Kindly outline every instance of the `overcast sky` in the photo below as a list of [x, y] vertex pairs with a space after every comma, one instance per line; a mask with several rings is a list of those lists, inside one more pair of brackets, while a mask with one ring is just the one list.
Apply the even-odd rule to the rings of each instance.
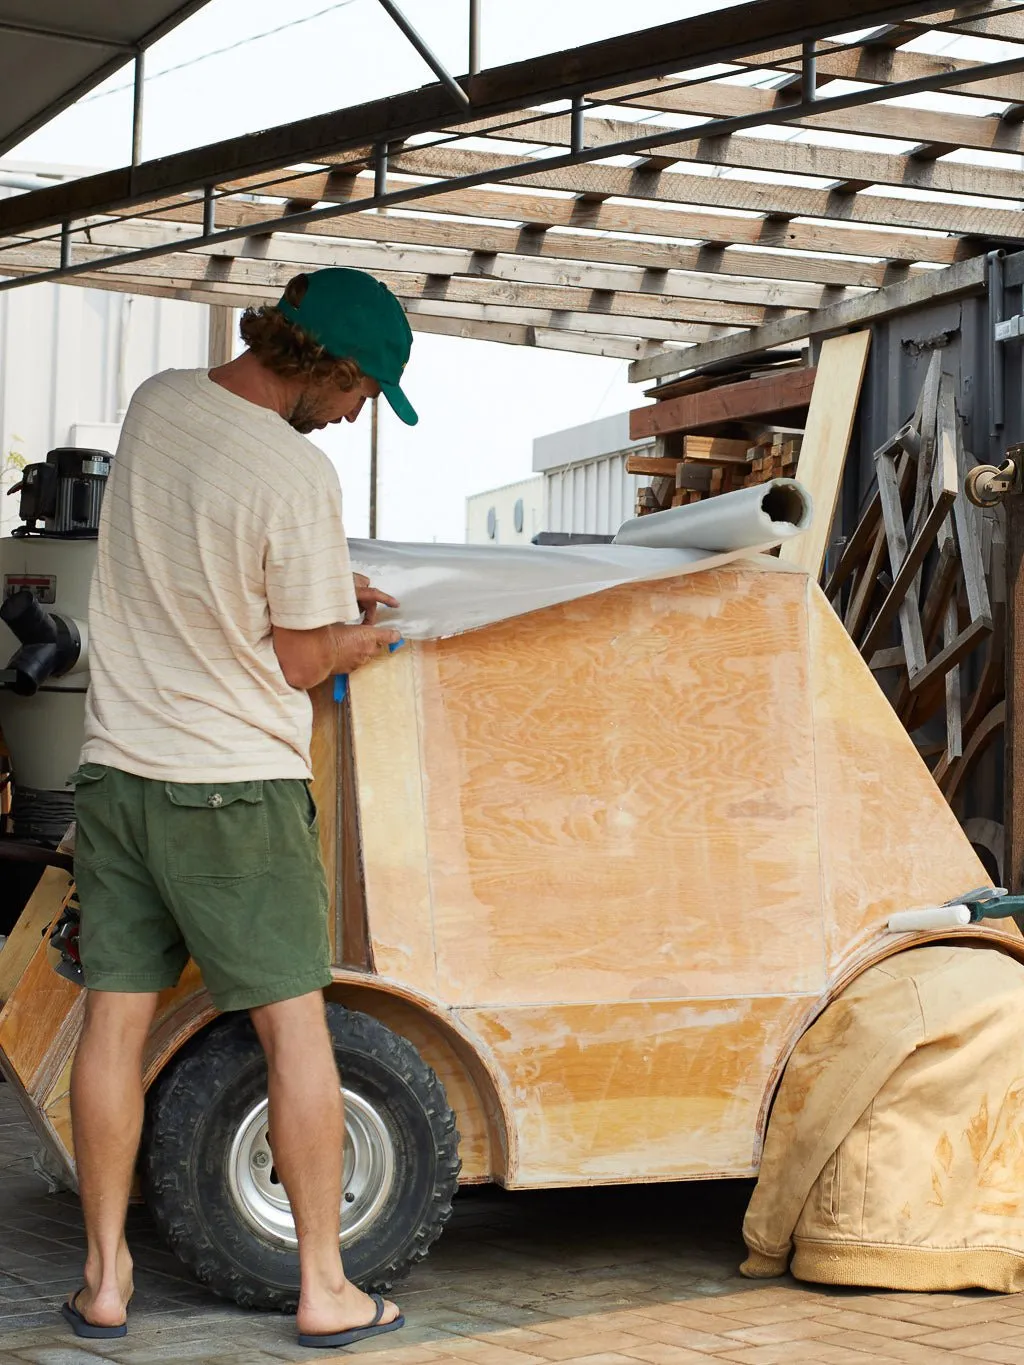
[[[431, 83], [431, 72], [375, 0], [331, 4], [322, 0], [214, 0], [148, 53], [143, 155], [146, 159]], [[530, 475], [532, 438], [645, 402], [626, 377], [627, 362], [418, 334], [404, 384], [422, 420], [408, 430], [381, 404], [380, 535], [394, 539], [463, 540], [465, 496]], [[482, 60], [485, 67], [520, 60], [724, 6], [683, 0], [579, 0], [482, 0]], [[35, 161], [94, 168], [125, 164], [130, 155], [131, 94], [127, 69], [8, 154], [5, 162]], [[349, 534], [367, 533], [369, 423], [365, 414], [358, 424], [318, 436], [342, 472]], [[467, 70], [467, 0], [400, 0], [402, 10], [453, 74]], [[256, 37], [285, 23], [291, 26], [269, 36]]]

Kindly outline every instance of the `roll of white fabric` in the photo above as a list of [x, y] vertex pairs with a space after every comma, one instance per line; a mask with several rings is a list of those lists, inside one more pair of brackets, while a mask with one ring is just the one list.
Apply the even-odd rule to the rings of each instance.
[[776, 479], [764, 484], [705, 499], [697, 503], [654, 513], [625, 522], [614, 538], [614, 543], [661, 549], [685, 548], [721, 553], [780, 543], [801, 533], [810, 525], [813, 513], [812, 499], [806, 489], [794, 479]]

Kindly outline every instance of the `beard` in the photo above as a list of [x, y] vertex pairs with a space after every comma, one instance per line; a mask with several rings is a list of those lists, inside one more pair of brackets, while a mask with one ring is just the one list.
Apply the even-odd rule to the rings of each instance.
[[287, 420], [292, 427], [301, 434], [308, 434], [322, 425], [319, 406], [307, 390], [300, 395], [292, 411]]

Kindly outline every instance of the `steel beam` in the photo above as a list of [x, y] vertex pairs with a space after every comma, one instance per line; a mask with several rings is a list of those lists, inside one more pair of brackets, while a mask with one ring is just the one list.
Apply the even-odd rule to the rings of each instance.
[[458, 106], [465, 108], [469, 106], [470, 100], [464, 89], [459, 85], [400, 10], [393, 0], [378, 0], [381, 5], [452, 96]]
[[469, 64], [468, 69], [471, 76], [477, 75], [480, 69], [481, 51], [480, 28], [480, 10], [481, 0], [469, 0]]
[[[391, 142], [485, 116], [594, 91], [778, 47], [885, 23], [890, 19], [934, 12], [936, 0], [913, 0], [899, 5], [887, 0], [827, 0], [810, 13], [801, 0], [757, 0], [729, 11], [729, 26], [723, 25], [721, 13], [704, 14], [639, 32], [481, 72], [468, 82], [473, 108], [454, 118], [446, 89], [429, 87], [232, 139], [146, 163], [88, 177], [0, 202], [0, 235], [107, 212], [247, 174], [254, 174], [373, 143], [385, 135]], [[803, 106], [794, 104], [788, 118]]]
[[[225, 229], [217, 233], [171, 242], [140, 251], [116, 254], [101, 262], [48, 271], [0, 282], [0, 291], [21, 287], [35, 280], [54, 280], [87, 269], [93, 270], [153, 258], [172, 251], [210, 245], [259, 232], [294, 229], [366, 209], [403, 204], [455, 190], [510, 181], [613, 156], [642, 152], [661, 145], [679, 145], [732, 133], [750, 127], [788, 122], [808, 115], [864, 105], [877, 99], [877, 90], [869, 87], [814, 101], [810, 106], [800, 102], [733, 118], [711, 120], [686, 129], [670, 128], [665, 131], [546, 158], [535, 158], [470, 174], [413, 185], [396, 191], [303, 212], [271, 217], [257, 224]], [[911, 82], [885, 88], [887, 97], [938, 89], [963, 79], [962, 71], [945, 71]], [[978, 79], [1024, 70], [1024, 56], [977, 67]], [[15, 206], [34, 195], [30, 194], [0, 203], [0, 231], [6, 204]], [[55, 191], [43, 190], [34, 193], [47, 196]], [[0, 249], [0, 271], [4, 258]]]
[[6, 21], [0, 21], [0, 33], [8, 33], [102, 48], [106, 50], [120, 50], [130, 54], [135, 51], [135, 44], [112, 38], [104, 38], [98, 35], [69, 30], [59, 30], [37, 25]]
[[131, 163], [134, 168], [142, 161], [142, 143], [144, 108], [145, 50], [140, 48], [136, 53], [134, 68], [132, 139], [132, 148]]
[[188, 0], [170, 15], [144, 34], [137, 42], [125, 44], [118, 41], [104, 42], [108, 48], [113, 48], [118, 54], [91, 73], [43, 110], [27, 119], [0, 142], [0, 155], [6, 153], [106, 79], [124, 67], [136, 51], [148, 48], [207, 4], [210, 0]]

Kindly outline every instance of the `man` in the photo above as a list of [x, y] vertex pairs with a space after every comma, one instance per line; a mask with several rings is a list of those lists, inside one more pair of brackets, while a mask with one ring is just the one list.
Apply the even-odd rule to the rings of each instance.
[[169, 371], [142, 384], [128, 410], [103, 509], [90, 607], [91, 680], [81, 767], [76, 775], [76, 878], [82, 909], [81, 953], [87, 991], [85, 1021], [71, 1080], [74, 1144], [88, 1244], [83, 1288], [63, 1308], [79, 1336], [124, 1335], [133, 1274], [123, 1226], [143, 1119], [142, 1057], [160, 990], [174, 985], [191, 955], [219, 1010], [248, 1010], [267, 1056], [275, 1161], [294, 1212], [302, 1271], [297, 1325], [303, 1345], [339, 1345], [403, 1325], [395, 1304], [363, 1294], [345, 1278], [339, 1252], [343, 1119], [339, 1081], [325, 1020], [322, 988], [331, 981], [324, 879], [309, 788], [312, 711], [306, 691], [333, 673], [349, 673], [400, 639], [397, 631], [373, 625], [378, 604], [399, 605], [350, 572], [337, 475], [326, 455], [299, 435], [357, 418], [366, 399], [382, 393], [403, 422], [418, 420], [399, 384], [413, 338], [400, 304], [384, 285], [362, 272], [332, 268], [291, 280], [277, 306], [245, 311], [240, 325], [247, 351], [214, 371]]

